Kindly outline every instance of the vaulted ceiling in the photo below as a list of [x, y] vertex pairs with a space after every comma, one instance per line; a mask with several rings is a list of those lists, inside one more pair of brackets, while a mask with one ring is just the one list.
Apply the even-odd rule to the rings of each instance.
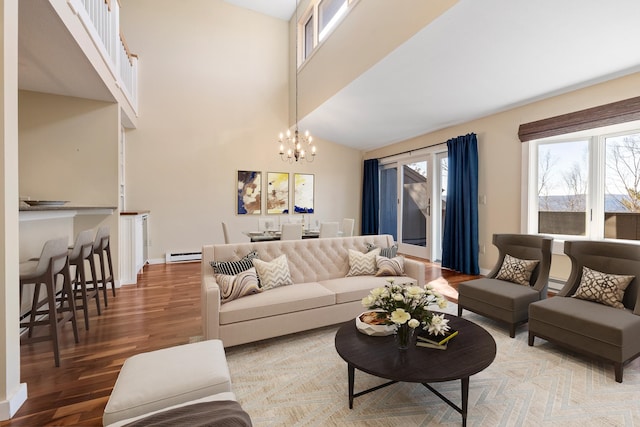
[[[301, 126], [310, 129], [321, 138], [363, 150], [372, 149], [597, 83], [640, 71], [640, 51], [637, 47], [640, 36], [640, 2], [636, 0], [619, 0], [614, 3], [597, 0], [542, 0], [534, 2], [526, 0], [460, 0], [458, 3], [302, 119]], [[294, 6], [291, 0], [225, 0], [285, 20], [292, 15]]]

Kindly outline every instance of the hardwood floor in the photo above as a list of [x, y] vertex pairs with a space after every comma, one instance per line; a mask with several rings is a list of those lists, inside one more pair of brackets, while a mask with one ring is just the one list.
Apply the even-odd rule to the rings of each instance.
[[[124, 360], [137, 353], [188, 343], [191, 337], [201, 335], [200, 318], [200, 263], [175, 264], [146, 266], [143, 274], [138, 276], [138, 284], [119, 288], [115, 299], [110, 295], [108, 308], [103, 308], [101, 317], [97, 315], [95, 304], [90, 307], [90, 331], [85, 331], [82, 315], [78, 316], [80, 339], [79, 345], [74, 343], [72, 331], [69, 324], [64, 326], [64, 333], [60, 340], [61, 352], [61, 363], [59, 368], [55, 367], [50, 341], [21, 346], [21, 381], [27, 383], [28, 399], [10, 421], [0, 422], [0, 426], [101, 426], [103, 411]], [[426, 263], [426, 281], [438, 280], [437, 288], [451, 299], [455, 299], [457, 283], [474, 277], [442, 269], [436, 264]]]

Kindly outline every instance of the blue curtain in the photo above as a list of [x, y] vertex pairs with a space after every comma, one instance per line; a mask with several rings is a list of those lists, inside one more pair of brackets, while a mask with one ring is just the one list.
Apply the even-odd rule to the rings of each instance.
[[364, 160], [363, 192], [362, 209], [361, 235], [374, 235], [378, 234], [379, 226], [379, 172], [378, 159]]
[[443, 240], [442, 261], [442, 266], [467, 274], [479, 275], [478, 254], [478, 164], [477, 141], [476, 135], [474, 133], [447, 140], [448, 154], [448, 183]]

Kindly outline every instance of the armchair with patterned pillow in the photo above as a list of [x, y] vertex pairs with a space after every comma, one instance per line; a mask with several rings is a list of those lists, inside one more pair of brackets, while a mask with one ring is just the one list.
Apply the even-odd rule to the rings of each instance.
[[529, 308], [529, 345], [533, 347], [536, 336], [594, 358], [613, 363], [616, 382], [622, 382], [624, 365], [640, 355], [640, 286], [638, 282], [640, 274], [640, 246], [626, 243], [601, 241], [565, 241], [564, 251], [571, 261], [571, 273], [565, 284], [557, 296], [531, 304]]
[[515, 234], [494, 234], [493, 243], [499, 250], [498, 259], [494, 267], [485, 277], [460, 283], [458, 290], [458, 316], [462, 316], [463, 309], [465, 309], [508, 324], [510, 337], [515, 337], [516, 326], [527, 322], [529, 304], [546, 298], [547, 294], [549, 273], [551, 262], [551, 248], [553, 239], [548, 236]]

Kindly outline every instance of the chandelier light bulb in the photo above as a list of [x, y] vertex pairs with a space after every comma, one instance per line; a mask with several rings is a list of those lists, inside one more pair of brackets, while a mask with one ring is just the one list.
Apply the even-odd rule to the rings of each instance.
[[290, 138], [291, 137], [291, 133], [289, 129], [286, 131], [287, 138]]

